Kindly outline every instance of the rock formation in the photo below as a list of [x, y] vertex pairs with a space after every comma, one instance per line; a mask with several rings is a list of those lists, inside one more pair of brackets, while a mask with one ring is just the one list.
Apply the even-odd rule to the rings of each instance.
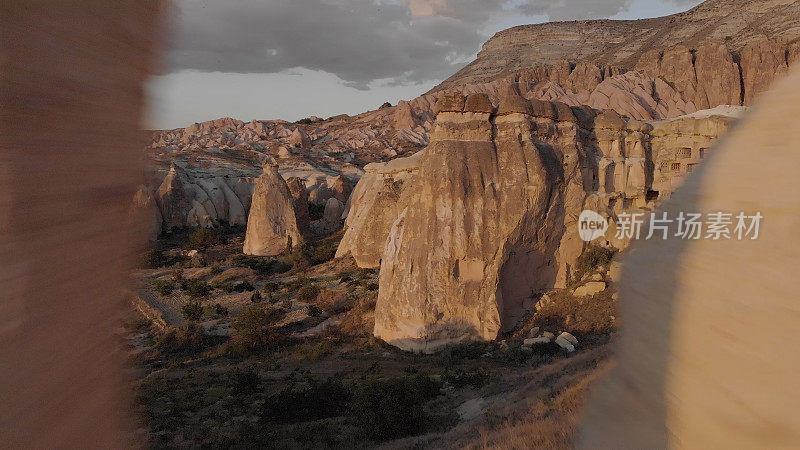
[[263, 174], [257, 179], [249, 215], [243, 250], [244, 254], [260, 256], [272, 256], [280, 254], [286, 250], [288, 244], [295, 246], [303, 242], [298, 228], [293, 197], [285, 181], [278, 172], [278, 168], [273, 160], [267, 159], [263, 166]]
[[[381, 270], [375, 329], [375, 335], [403, 349], [429, 351], [447, 343], [468, 339], [493, 339], [502, 331], [514, 326], [522, 315], [533, 307], [538, 294], [568, 281], [575, 260], [585, 247], [577, 234], [577, 217], [584, 208], [591, 208], [611, 219], [624, 210], [653, 206], [660, 196], [668, 197], [705, 147], [729, 126], [733, 119], [719, 116], [726, 111], [651, 124], [623, 117], [613, 111], [598, 112], [588, 108], [526, 99], [513, 90], [503, 95], [496, 110], [486, 94], [444, 95], [436, 107], [437, 115], [429, 146], [425, 150], [395, 204], [396, 192], [381, 187], [388, 165], [369, 170], [355, 191], [347, 224], [348, 228], [337, 255], [352, 253], [359, 264], [372, 268], [379, 262]], [[655, 170], [665, 162], [676, 172], [662, 192], [654, 192]], [[677, 166], [673, 165], [686, 147], [696, 151]], [[375, 257], [382, 238], [387, 234], [381, 259]], [[621, 247], [627, 244], [610, 239], [606, 244]], [[380, 202], [376, 196], [389, 194]]]
[[132, 220], [142, 225], [142, 232], [148, 241], [155, 241], [159, 236], [161, 232], [163, 219], [154, 198], [145, 185], [140, 187], [134, 197], [132, 212]]
[[308, 205], [308, 194], [303, 180], [297, 177], [292, 177], [285, 181], [290, 191], [293, 199], [294, 209], [296, 219], [299, 230], [302, 232], [309, 229], [310, 219]]
[[289, 139], [288, 143], [298, 148], [307, 149], [311, 148], [311, 141], [308, 135], [299, 127], [294, 129]]
[[[217, 176], [207, 173], [192, 173], [173, 163], [162, 182], [153, 195], [161, 218], [161, 223], [158, 229], [159, 233], [190, 227], [212, 227], [224, 222], [230, 225], [245, 225], [252, 194], [252, 181], [247, 177], [238, 177], [234, 179], [227, 175]], [[134, 203], [140, 203], [150, 195], [148, 189], [143, 187], [137, 195]]]
[[795, 71], [772, 92], [766, 93], [744, 120], [724, 138], [709, 160], [659, 211], [675, 217], [682, 212], [691, 211], [704, 214], [725, 211], [764, 214], [758, 240], [655, 239], [642, 242], [625, 260], [625, 271], [620, 291], [620, 313], [624, 324], [615, 348], [615, 364], [607, 378], [595, 384], [576, 449], [658, 448], [792, 448], [800, 441], [800, 425], [795, 412], [800, 396], [796, 380], [798, 353], [792, 344], [800, 335], [797, 286], [797, 228], [800, 206], [791, 172], [800, 162], [796, 147], [800, 134], [795, 120], [800, 112], [800, 72]]
[[350, 253], [361, 268], [379, 268], [387, 237], [392, 225], [399, 215], [400, 195], [406, 183], [410, 183], [419, 168], [419, 162], [424, 152], [419, 152], [409, 157], [396, 159], [386, 163], [373, 163], [365, 166], [365, 173], [351, 195], [346, 213], [345, 233], [337, 250], [336, 257], [342, 257]]

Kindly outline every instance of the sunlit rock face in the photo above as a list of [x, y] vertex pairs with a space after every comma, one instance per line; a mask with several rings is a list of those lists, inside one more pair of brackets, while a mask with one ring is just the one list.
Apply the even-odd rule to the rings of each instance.
[[[587, 107], [571, 107], [563, 103], [528, 100], [512, 89], [503, 94], [496, 108], [485, 94], [443, 96], [436, 108], [437, 116], [431, 131], [431, 141], [396, 201], [387, 197], [377, 208], [375, 200], [366, 201], [369, 192], [376, 196], [386, 191], [376, 178], [364, 178], [356, 188], [350, 214], [362, 214], [360, 219], [348, 217], [348, 232], [339, 253], [370, 254], [367, 266], [375, 267], [378, 242], [386, 235], [380, 260], [380, 286], [375, 318], [375, 335], [396, 346], [413, 351], [433, 351], [445, 344], [467, 340], [491, 340], [515, 325], [533, 306], [539, 294], [555, 287], [565, 287], [575, 261], [585, 248], [577, 233], [577, 217], [584, 208], [593, 209], [612, 221], [620, 211], [650, 209], [661, 195], [668, 196], [677, 183], [654, 195], [655, 166], [674, 155], [674, 147], [690, 137], [703, 142], [721, 134], [733, 119], [711, 114], [707, 117], [690, 117], [651, 124], [624, 117], [613, 111], [600, 112]], [[629, 243], [611, 238], [599, 243], [621, 248]], [[372, 210], [377, 218], [369, 230], [363, 225]], [[668, 135], [683, 136], [671, 141]]]
[[271, 160], [267, 160], [264, 165], [262, 175], [257, 179], [248, 221], [243, 250], [244, 254], [260, 256], [272, 256], [280, 254], [286, 250], [289, 245], [295, 246], [302, 243], [302, 238], [298, 228], [293, 197], [286, 183], [278, 172], [278, 166]]
[[336, 257], [342, 257], [351, 254], [360, 268], [379, 268], [386, 240], [393, 224], [400, 212], [400, 196], [406, 183], [412, 183], [419, 168], [419, 161], [425, 152], [419, 152], [409, 157], [396, 159], [386, 163], [373, 163], [366, 166], [364, 174], [353, 192], [347, 205], [345, 226], [346, 230], [337, 250]]

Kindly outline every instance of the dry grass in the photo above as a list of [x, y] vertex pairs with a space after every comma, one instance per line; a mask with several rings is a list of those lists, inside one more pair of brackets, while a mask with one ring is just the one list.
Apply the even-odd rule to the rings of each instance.
[[602, 347], [581, 355], [543, 367], [534, 374], [531, 389], [519, 403], [527, 403], [529, 406], [521, 412], [505, 411], [496, 417], [504, 417], [494, 425], [491, 420], [487, 420], [488, 424], [479, 428], [479, 442], [465, 446], [471, 448], [498, 449], [564, 449], [573, 448], [573, 443], [591, 384], [604, 373], [610, 364], [607, 360], [608, 348]]

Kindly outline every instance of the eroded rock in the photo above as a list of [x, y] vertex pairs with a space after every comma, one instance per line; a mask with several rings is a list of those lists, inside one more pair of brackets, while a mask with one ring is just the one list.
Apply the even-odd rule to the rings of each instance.
[[286, 183], [278, 172], [278, 168], [272, 159], [268, 159], [263, 166], [263, 174], [257, 179], [248, 221], [243, 250], [244, 254], [260, 256], [272, 256], [280, 254], [285, 251], [289, 243], [294, 246], [302, 244], [302, 240], [294, 210], [294, 200]]

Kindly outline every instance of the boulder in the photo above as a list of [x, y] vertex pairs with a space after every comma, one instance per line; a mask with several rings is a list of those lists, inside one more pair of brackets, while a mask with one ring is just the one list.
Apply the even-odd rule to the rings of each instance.
[[564, 338], [560, 336], [559, 337], [555, 339], [555, 343], [559, 345], [562, 348], [566, 350], [571, 353], [575, 351], [575, 347], [571, 342]]
[[246, 254], [260, 256], [274, 256], [283, 253], [290, 241], [293, 246], [302, 244], [302, 239], [297, 224], [294, 208], [294, 200], [286, 183], [278, 172], [278, 167], [270, 157], [263, 167], [263, 173], [256, 182], [252, 203], [248, 219], [243, 251]]
[[558, 337], [558, 338], [562, 338], [571, 343], [574, 345], [578, 345], [578, 340], [571, 333], [567, 332], [562, 332]]
[[573, 291], [573, 295], [577, 297], [585, 297], [592, 296], [604, 291], [606, 288], [606, 283], [602, 281], [590, 281], [577, 288]]
[[546, 344], [551, 342], [551, 339], [547, 337], [541, 337], [525, 339], [523, 342], [523, 345], [529, 347], [534, 346], [532, 345]]

